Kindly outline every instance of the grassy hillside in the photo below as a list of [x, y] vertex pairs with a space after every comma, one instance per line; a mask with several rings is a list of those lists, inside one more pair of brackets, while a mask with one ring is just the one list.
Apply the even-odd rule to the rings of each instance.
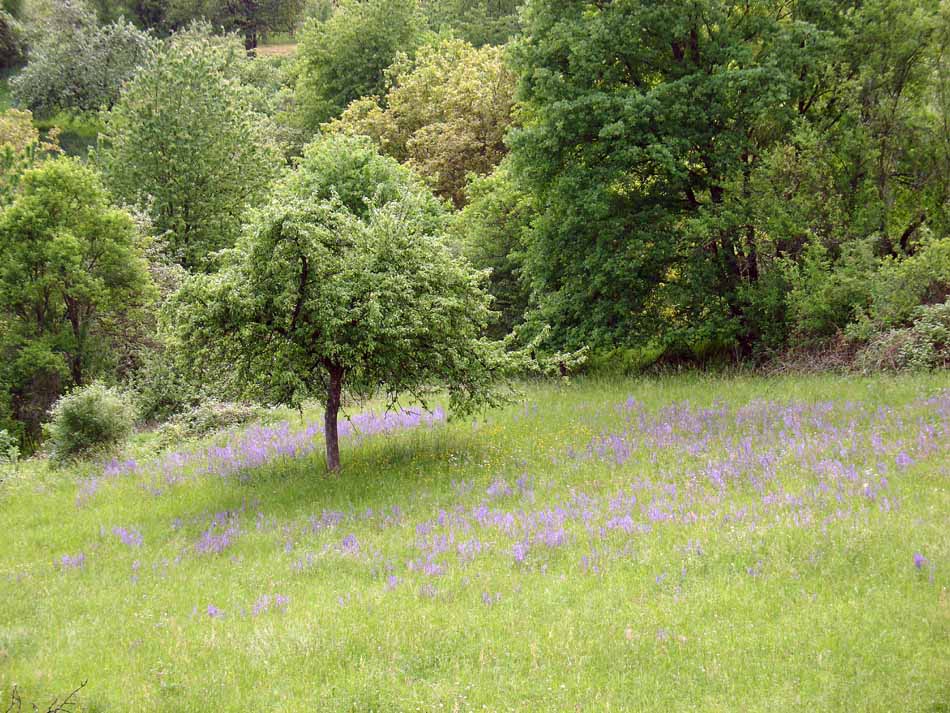
[[523, 402], [473, 422], [402, 416], [356, 418], [343, 450], [344, 475], [330, 479], [323, 472], [319, 428], [293, 419], [159, 453], [147, 436], [116, 462], [56, 472], [32, 463], [0, 486], [0, 688], [5, 699], [15, 683], [25, 701], [45, 701], [88, 680], [79, 701], [89, 711], [821, 710], [948, 711], [950, 700], [950, 386], [944, 375], [895, 379], [672, 379], [526, 386]]

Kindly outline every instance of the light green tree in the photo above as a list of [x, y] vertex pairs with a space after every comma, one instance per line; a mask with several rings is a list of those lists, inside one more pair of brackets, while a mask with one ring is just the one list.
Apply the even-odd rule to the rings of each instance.
[[157, 232], [166, 233], [171, 256], [190, 269], [207, 269], [213, 264], [213, 252], [234, 244], [247, 209], [265, 196], [283, 161], [268, 118], [255, 109], [257, 93], [239, 81], [240, 64], [247, 61], [239, 41], [212, 36], [207, 27], [196, 26], [171, 38], [166, 47], [152, 54], [145, 66], [127, 86], [115, 108], [107, 114], [96, 157], [110, 189], [123, 200], [145, 208]]
[[328, 468], [339, 469], [338, 416], [344, 394], [387, 393], [392, 401], [407, 391], [422, 397], [433, 387], [447, 387], [454, 409], [464, 411], [496, 399], [491, 383], [503, 372], [507, 359], [500, 344], [481, 337], [490, 316], [489, 297], [480, 286], [482, 276], [450, 253], [441, 236], [445, 215], [441, 204], [393, 159], [379, 155], [367, 139], [335, 135], [310, 146], [297, 170], [280, 184], [272, 201], [258, 212], [224, 270], [216, 274], [193, 277], [183, 288], [168, 321], [176, 326], [179, 346], [186, 362], [213, 371], [224, 366], [238, 390], [272, 402], [293, 403], [315, 396], [326, 405], [325, 430]]
[[326, 130], [367, 135], [375, 139], [383, 152], [409, 165], [429, 180], [438, 194], [452, 200], [458, 207], [464, 203], [464, 189], [468, 174], [487, 175], [507, 152], [503, 137], [511, 123], [516, 76], [505, 66], [502, 49], [491, 47], [475, 48], [464, 40], [446, 39], [434, 44], [422, 45], [414, 59], [404, 58], [387, 71], [392, 83], [384, 98], [366, 97], [353, 101], [340, 118], [326, 125]]

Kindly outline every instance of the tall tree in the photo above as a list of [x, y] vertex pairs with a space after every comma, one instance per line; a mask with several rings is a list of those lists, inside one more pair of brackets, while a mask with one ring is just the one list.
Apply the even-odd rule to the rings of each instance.
[[247, 61], [239, 42], [211, 35], [207, 27], [197, 26], [172, 38], [162, 52], [156, 52], [126, 88], [114, 109], [106, 115], [97, 156], [108, 186], [122, 199], [145, 208], [158, 232], [168, 233], [168, 245], [174, 258], [190, 269], [208, 269], [214, 252], [234, 244], [248, 206], [262, 199], [278, 171], [282, 160], [268, 119], [255, 109], [256, 94], [239, 81], [239, 64]]
[[259, 212], [225, 270], [219, 274], [195, 277], [184, 287], [172, 316], [187, 362], [212, 369], [223, 365], [242, 391], [276, 402], [294, 404], [307, 397], [319, 397], [326, 406], [325, 430], [328, 469], [340, 469], [337, 421], [344, 394], [385, 393], [393, 400], [406, 391], [422, 396], [429, 388], [445, 385], [457, 410], [492, 401], [491, 383], [506, 361], [500, 346], [481, 337], [489, 316], [489, 298], [480, 286], [480, 275], [450, 253], [440, 236], [445, 217], [440, 203], [394, 160], [379, 155], [367, 139], [339, 136], [324, 139], [308, 149], [297, 171], [282, 182], [270, 203]]
[[0, 352], [3, 356], [0, 380], [12, 396], [14, 416], [24, 424], [28, 440], [35, 442], [39, 435], [39, 426], [52, 402], [69, 386], [83, 385], [108, 363], [109, 346], [101, 328], [104, 321], [143, 306], [151, 296], [151, 281], [135, 224], [129, 213], [113, 207], [97, 175], [72, 159], [58, 158], [25, 172], [13, 202], [0, 213], [0, 323], [6, 324], [0, 335]]
[[[525, 34], [513, 53], [520, 73], [525, 126], [511, 137], [518, 177], [536, 195], [541, 212], [528, 242], [527, 265], [543, 319], [562, 328], [554, 330], [564, 341], [614, 344], [659, 337], [663, 341], [716, 342], [749, 354], [769, 316], [752, 309], [766, 287], [761, 278], [780, 236], [757, 224], [753, 186], [764, 159], [800, 131], [817, 131], [838, 154], [833, 180], [846, 185], [850, 166], [866, 166], [851, 177], [862, 188], [872, 155], [894, 180], [909, 167], [907, 147], [920, 144], [883, 122], [895, 97], [909, 98], [933, 80], [934, 32], [930, 28], [941, 20], [937, 0], [874, 0], [865, 3], [698, 0], [650, 1], [532, 0], [527, 7]], [[937, 189], [939, 173], [931, 171], [927, 184]], [[796, 200], [802, 188], [789, 186]]]

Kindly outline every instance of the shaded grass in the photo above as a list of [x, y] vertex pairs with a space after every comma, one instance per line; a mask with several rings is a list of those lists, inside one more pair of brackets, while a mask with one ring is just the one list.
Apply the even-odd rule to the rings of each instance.
[[[652, 419], [670, 404], [690, 401], [693, 410], [765, 400], [836, 404], [835, 419], [817, 427], [802, 420], [805, 444], [860, 419], [848, 402], [891, 408], [888, 437], [898, 443], [919, 420], [942, 427], [939, 415], [913, 404], [948, 387], [945, 375], [910, 378], [718, 379], [690, 376], [641, 381], [587, 380], [573, 385], [529, 384], [523, 402], [479, 418], [344, 443], [344, 475], [328, 478], [319, 455], [277, 461], [238, 478], [196, 477], [152, 497], [135, 477], [109, 481], [87, 505], [76, 506], [77, 479], [92, 467], [53, 473], [34, 463], [0, 492], [0, 615], [0, 689], [18, 682], [27, 700], [64, 692], [88, 677], [82, 699], [88, 710], [524, 710], [939, 710], [950, 698], [950, 541], [950, 469], [946, 446], [902, 472], [888, 470], [889, 494], [901, 506], [886, 513], [857, 499], [847, 503], [855, 514], [821, 529], [794, 526], [782, 512], [756, 530], [718, 516], [687, 527], [657, 524], [648, 535], [588, 537], [578, 524], [565, 547], [533, 551], [522, 564], [511, 557], [512, 540], [497, 531], [477, 530], [488, 548], [469, 563], [452, 561], [444, 574], [429, 578], [406, 564], [420, 557], [418, 528], [481, 505], [514, 514], [551, 507], [576, 493], [605, 501], [620, 489], [647, 480], [691, 487], [690, 469], [703, 464], [677, 448], [639, 449], [626, 464], [566, 454], [623, 425], [617, 408], [632, 394]], [[198, 555], [193, 548], [213, 513], [237, 511], [242, 535], [219, 555]], [[756, 505], [757, 491], [738, 483], [725, 503], [696, 502], [700, 512]], [[500, 478], [513, 486], [520, 476], [530, 479], [533, 495], [486, 498], [486, 490]], [[249, 613], [260, 595], [288, 595], [287, 612]], [[113, 526], [137, 527], [145, 538], [142, 548], [126, 547], [110, 532]], [[340, 525], [308, 532], [308, 518], [327, 510], [346, 514]], [[808, 486], [813, 475], [787, 467], [780, 472], [789, 493]], [[82, 551], [88, 559], [81, 569], [57, 570], [52, 560]], [[341, 541], [350, 534], [361, 544], [358, 556], [341, 554]], [[915, 570], [911, 556], [921, 550], [934, 568]], [[145, 435], [136, 447], [141, 458], [150, 448]], [[597, 571], [581, 566], [582, 556], [597, 562]], [[219, 619], [207, 615], [209, 604], [225, 612]]]

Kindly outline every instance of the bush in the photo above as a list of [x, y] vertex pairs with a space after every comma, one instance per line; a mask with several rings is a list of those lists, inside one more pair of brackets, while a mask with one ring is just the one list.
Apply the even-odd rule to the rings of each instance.
[[224, 429], [242, 425], [255, 420], [263, 415], [263, 409], [252, 404], [228, 402], [206, 401], [173, 417], [158, 430], [159, 442], [165, 446], [190, 438], [197, 438]]
[[0, 429], [0, 466], [5, 465], [9, 465], [16, 466], [20, 455], [20, 451], [17, 438], [4, 429]]
[[857, 241], [843, 246], [841, 255], [835, 262], [822, 242], [814, 240], [807, 247], [800, 263], [788, 266], [786, 276], [790, 286], [788, 297], [788, 313], [793, 330], [798, 336], [807, 340], [823, 340], [844, 329], [852, 319], [866, 309], [871, 299], [870, 293], [877, 264], [870, 241]]
[[858, 356], [858, 366], [865, 371], [925, 370], [950, 367], [950, 300], [942, 304], [921, 306], [914, 311], [914, 321], [910, 327], [889, 330], [874, 336]]
[[58, 400], [50, 411], [51, 421], [45, 428], [51, 447], [51, 452], [54, 460], [62, 462], [103, 452], [120, 444], [131, 434], [134, 421], [133, 410], [126, 398], [114, 389], [98, 383], [79, 388]]

